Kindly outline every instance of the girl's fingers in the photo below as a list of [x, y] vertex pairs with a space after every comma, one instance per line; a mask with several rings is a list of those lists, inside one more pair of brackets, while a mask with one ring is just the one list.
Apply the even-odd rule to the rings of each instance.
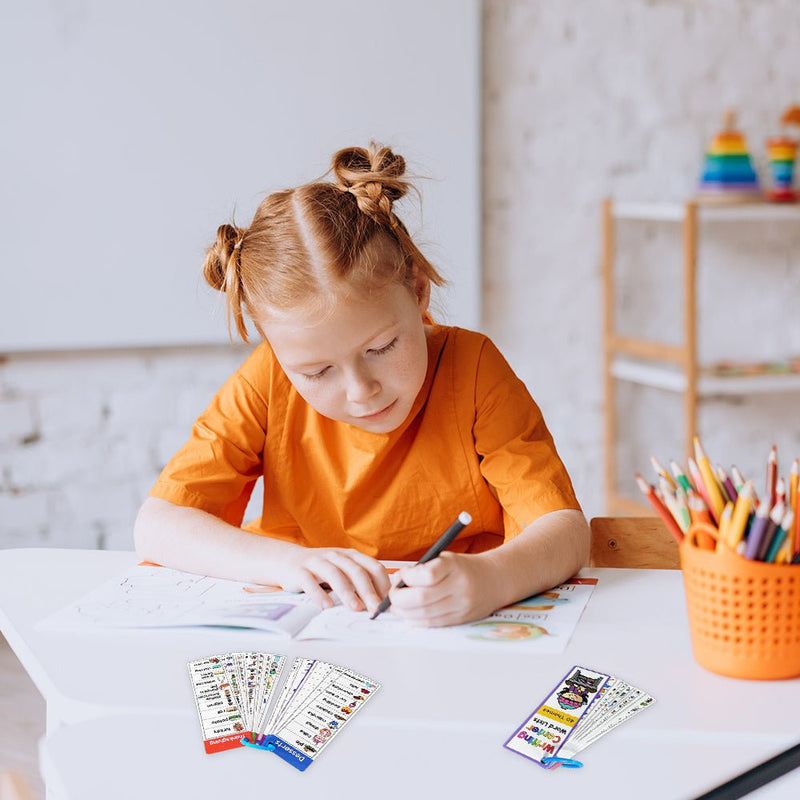
[[434, 586], [446, 578], [452, 570], [451, 554], [445, 553], [425, 564], [417, 564], [403, 568], [400, 572], [401, 579], [409, 586]]
[[363, 568], [369, 575], [373, 587], [380, 601], [389, 591], [391, 584], [386, 568], [379, 561], [357, 551], [348, 551], [348, 555]]
[[449, 593], [443, 593], [436, 588], [420, 587], [406, 587], [399, 589], [393, 589], [390, 595], [393, 610], [404, 619], [416, 623], [425, 620], [433, 619], [449, 614], [460, 609], [460, 605], [456, 596]]
[[327, 556], [321, 563], [314, 565], [313, 570], [319, 581], [327, 583], [345, 606], [356, 611], [364, 610], [364, 604], [358, 595], [349, 575]]
[[350, 564], [351, 569], [347, 571], [347, 565], [342, 565], [341, 568], [346, 575], [353, 589], [353, 598], [359, 605], [354, 605], [342, 599], [348, 605], [355, 610], [373, 609], [378, 605], [381, 599], [376, 592], [371, 580], [371, 575], [356, 565]]
[[297, 583], [298, 589], [306, 594], [309, 599], [318, 606], [323, 609], [330, 607], [334, 604], [328, 594], [322, 587], [317, 576], [307, 569], [301, 569]]

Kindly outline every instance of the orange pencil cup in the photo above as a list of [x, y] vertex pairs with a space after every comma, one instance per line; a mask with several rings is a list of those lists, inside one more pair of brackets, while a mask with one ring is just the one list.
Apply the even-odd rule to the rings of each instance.
[[800, 677], [800, 565], [779, 565], [746, 559], [727, 548], [717, 551], [699, 548], [697, 540], [699, 534], [710, 534], [715, 540], [718, 536], [716, 529], [703, 523], [694, 523], [679, 546], [693, 654], [698, 663], [712, 672], [729, 677], [766, 680]]

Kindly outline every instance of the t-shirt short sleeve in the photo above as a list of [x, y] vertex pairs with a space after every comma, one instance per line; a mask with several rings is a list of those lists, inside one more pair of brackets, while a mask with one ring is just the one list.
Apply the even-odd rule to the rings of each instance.
[[475, 401], [476, 415], [473, 432], [482, 475], [498, 498], [506, 518], [506, 538], [513, 536], [543, 514], [562, 509], [580, 509], [567, 471], [557, 452], [540, 410], [523, 383], [516, 375], [492, 342], [486, 339], [482, 348], [478, 364]]
[[240, 525], [255, 483], [262, 473], [262, 457], [266, 436], [267, 403], [263, 395], [249, 382], [244, 367], [227, 380], [206, 409], [194, 423], [189, 440], [173, 457], [164, 468], [149, 495], [178, 505], [195, 507], [213, 514], [234, 525]]

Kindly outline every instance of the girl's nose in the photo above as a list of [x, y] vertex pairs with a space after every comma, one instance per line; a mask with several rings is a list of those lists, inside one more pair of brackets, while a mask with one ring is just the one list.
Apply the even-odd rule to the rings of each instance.
[[346, 391], [347, 401], [360, 404], [368, 401], [380, 392], [380, 384], [369, 371], [362, 368], [353, 370], [347, 375]]

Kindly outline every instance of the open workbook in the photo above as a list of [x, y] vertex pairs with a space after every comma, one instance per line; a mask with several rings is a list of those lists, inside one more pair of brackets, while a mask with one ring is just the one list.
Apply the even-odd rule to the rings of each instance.
[[501, 609], [483, 620], [447, 628], [423, 629], [410, 626], [388, 611], [372, 621], [368, 612], [356, 612], [343, 607], [332, 594], [335, 606], [321, 611], [302, 594], [187, 573], [163, 567], [142, 564], [131, 568], [121, 576], [100, 586], [82, 598], [41, 621], [40, 625], [49, 629], [146, 628], [212, 626], [256, 628], [283, 638], [308, 639], [326, 639], [373, 644], [416, 644], [447, 649], [483, 647], [489, 642], [512, 648], [529, 648], [545, 652], [560, 652], [564, 649], [597, 581], [593, 578], [574, 578], [551, 590]]

